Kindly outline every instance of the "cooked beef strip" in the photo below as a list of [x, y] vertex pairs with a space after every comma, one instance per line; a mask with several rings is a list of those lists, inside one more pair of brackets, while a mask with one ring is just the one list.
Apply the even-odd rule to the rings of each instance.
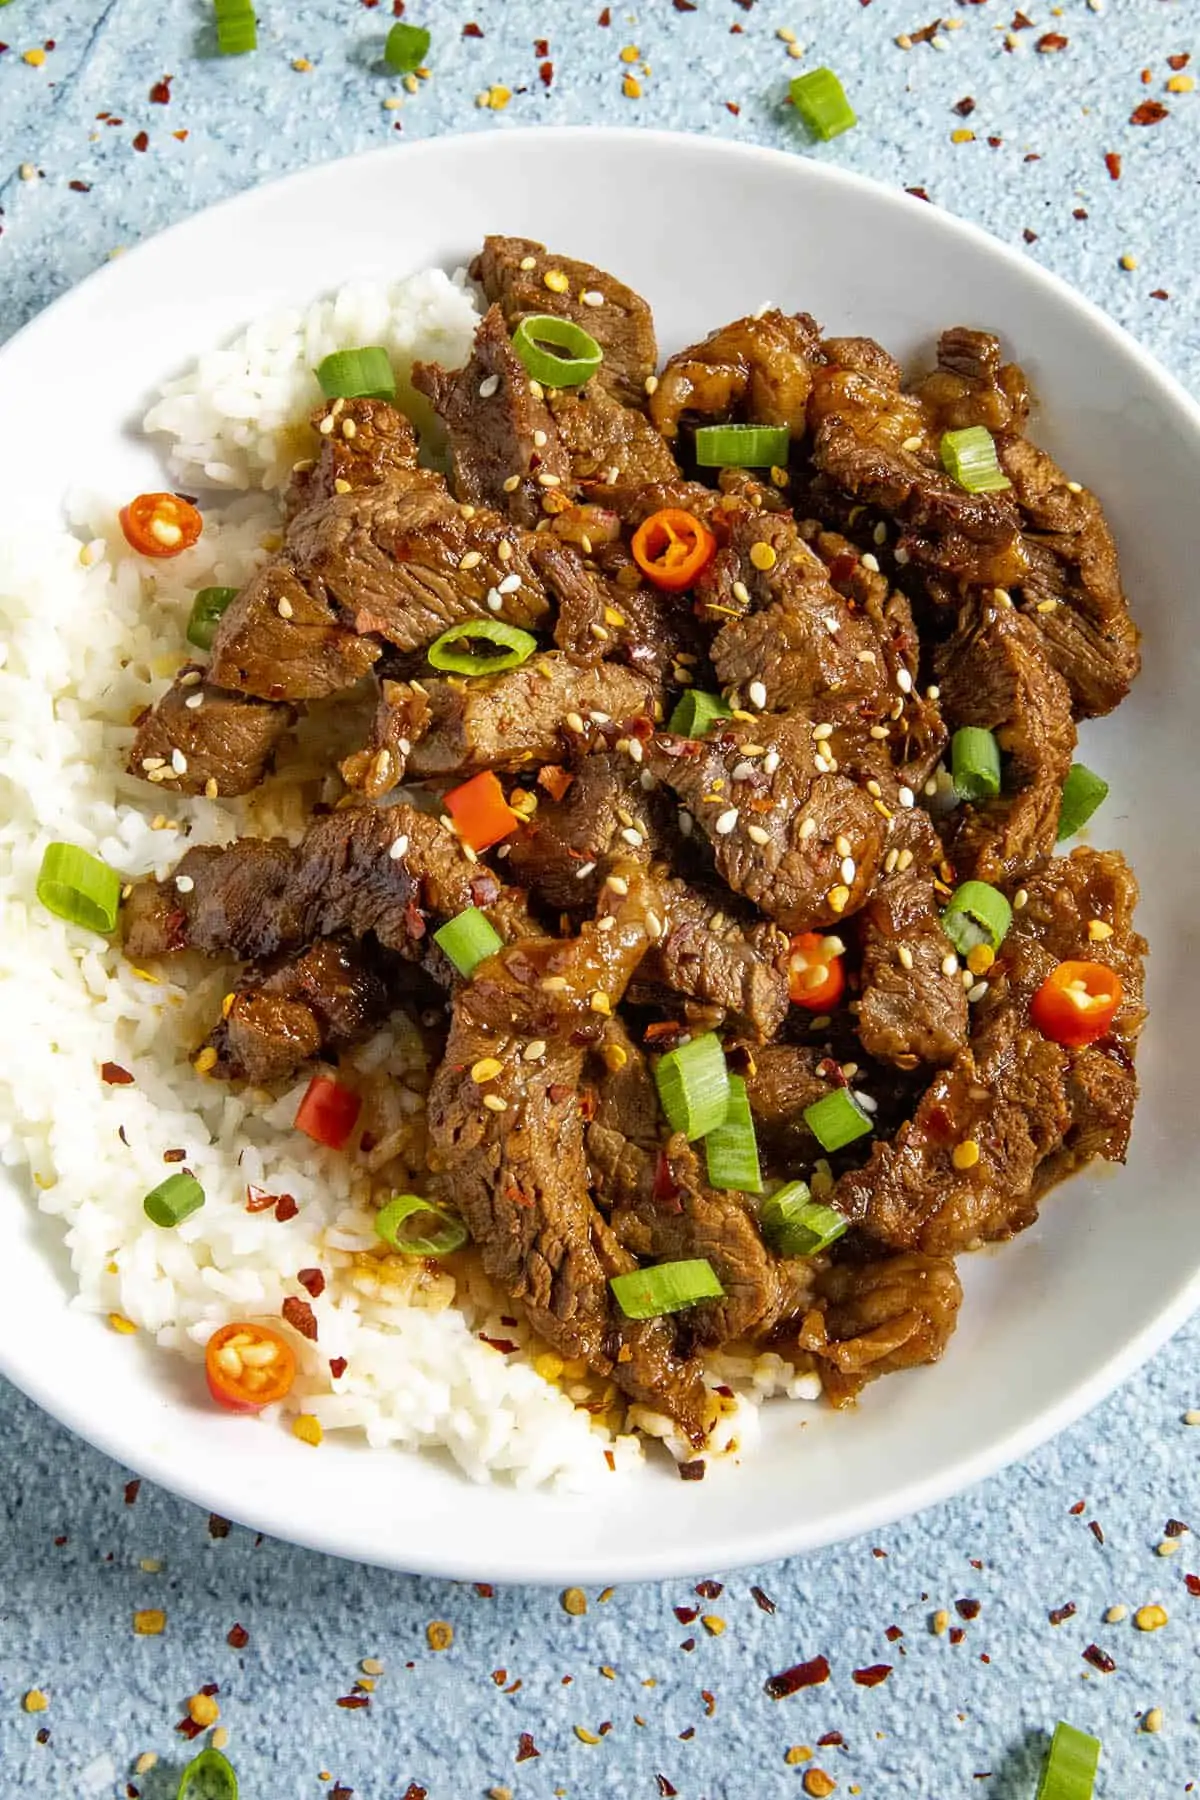
[[[682, 1346], [679, 1324], [670, 1317], [638, 1322], [625, 1319], [610, 1290], [609, 1277], [636, 1269], [637, 1258], [622, 1248], [591, 1198], [580, 1096], [585, 1050], [604, 1034], [605, 1018], [592, 1002], [598, 991], [615, 1007], [631, 972], [652, 940], [657, 887], [635, 864], [623, 868], [624, 896], [605, 888], [598, 918], [573, 939], [529, 939], [490, 958], [456, 994], [447, 1052], [433, 1080], [428, 1103], [431, 1161], [441, 1194], [461, 1212], [489, 1275], [524, 1309], [534, 1329], [565, 1357], [583, 1357], [594, 1372], [611, 1377], [630, 1398], [666, 1413], [695, 1444], [703, 1440], [706, 1406], [699, 1359]], [[477, 1080], [473, 1072], [485, 1058], [500, 1069]], [[490, 1111], [484, 1098], [503, 1105]]]
[[[886, 822], [866, 789], [818, 755], [825, 743], [812, 735], [822, 727], [813, 716], [797, 711], [784, 715], [761, 714], [751, 723], [724, 720], [702, 742], [655, 734], [645, 750], [649, 767], [673, 789], [711, 845], [716, 869], [729, 886], [756, 904], [789, 933], [834, 923], [858, 910], [872, 889], [884, 852]], [[746, 757], [746, 745], [762, 746], [763, 756]]]
[[429, 477], [418, 469], [418, 437], [409, 419], [394, 403], [380, 398], [360, 397], [328, 400], [311, 414], [317, 457], [296, 463], [284, 501], [288, 521], [302, 510], [337, 493], [380, 485], [402, 485], [406, 479], [420, 483]]
[[787, 425], [797, 438], [804, 434], [813, 360], [818, 356], [819, 328], [808, 314], [786, 315], [775, 309], [756, 316], [741, 318], [715, 330], [706, 339], [673, 355], [666, 365], [648, 405], [651, 418], [666, 439], [674, 441], [683, 421], [698, 418], [704, 421], [742, 419], [765, 425]]
[[580, 757], [570, 768], [558, 768], [553, 785], [568, 784], [558, 799], [543, 785], [537, 787], [538, 805], [531, 818], [508, 841], [507, 872], [550, 912], [590, 910], [608, 874], [619, 863], [632, 859], [648, 861], [660, 843], [661, 801], [657, 805], [638, 780], [638, 768], [625, 753], [600, 751]]
[[[1027, 903], [1015, 913], [1012, 927], [988, 976], [988, 992], [975, 1009], [970, 1046], [934, 1078], [911, 1119], [890, 1142], [876, 1144], [866, 1166], [840, 1177], [835, 1203], [870, 1236], [894, 1246], [941, 1254], [1012, 1234], [1034, 1221], [1039, 1195], [1093, 1154], [1123, 1161], [1137, 1088], [1132, 1055], [1144, 1015], [1141, 996], [1141, 959], [1146, 947], [1131, 925], [1137, 884], [1120, 854], [1079, 849], [1026, 880]], [[1110, 1035], [1084, 1050], [1070, 1051], [1044, 1038], [1029, 1021], [1029, 1001], [1059, 960], [1102, 961], [1117, 970], [1124, 987], [1124, 1000]], [[979, 1160], [965, 1171], [955, 1168], [951, 1153], [968, 1139], [979, 1147]], [[1087, 929], [1092, 919], [1112, 927], [1111, 937], [1097, 941]]]
[[994, 732], [1005, 756], [1002, 791], [994, 800], [960, 805], [943, 823], [945, 840], [959, 879], [973, 877], [999, 885], [1031, 869], [1054, 851], [1063, 783], [1071, 765], [1076, 737], [1067, 685], [1045, 657], [1037, 629], [1029, 616], [989, 599], [964, 608], [956, 635], [939, 648], [936, 664], [941, 706], [952, 728], [977, 727]]
[[209, 680], [220, 687], [274, 701], [302, 702], [336, 693], [353, 686], [379, 659], [381, 645], [344, 624], [326, 596], [313, 596], [298, 578], [292, 564], [280, 557], [253, 576], [223, 616], [214, 637], [208, 669]]
[[235, 986], [207, 1043], [218, 1052], [212, 1076], [263, 1085], [291, 1076], [300, 1065], [322, 1051], [335, 1052], [363, 1038], [386, 1019], [394, 1002], [395, 979], [377, 951], [353, 938], [320, 938], [295, 955], [284, 955], [247, 971]]
[[580, 388], [552, 390], [548, 395], [549, 408], [569, 462], [569, 479], [587, 493], [612, 487], [672, 482], [680, 478], [676, 462], [665, 440], [643, 412], [614, 398], [598, 378]]
[[817, 1048], [788, 1043], [775, 1043], [756, 1048], [744, 1078], [763, 1165], [788, 1179], [810, 1167], [824, 1152], [802, 1116], [806, 1108], [844, 1082], [821, 1070], [829, 1064], [825, 1054]]
[[359, 939], [373, 932], [381, 945], [417, 962], [428, 952], [431, 927], [474, 905], [484, 912], [503, 939], [532, 932], [522, 895], [504, 888], [488, 866], [471, 860], [459, 840], [434, 817], [399, 804], [386, 809], [344, 809], [314, 819], [297, 846], [280, 839], [241, 838], [227, 848], [197, 846], [187, 852], [170, 878], [136, 882], [124, 908], [125, 949], [133, 957], [158, 956], [187, 948], [257, 960], [342, 932]]
[[[510, 332], [528, 315], [551, 314], [572, 319], [600, 344], [604, 358], [596, 377], [602, 386], [628, 405], [642, 405], [647, 383], [658, 362], [652, 314], [646, 302], [625, 284], [589, 263], [551, 253], [535, 240], [490, 235], [471, 266], [471, 275], [482, 284], [488, 301], [499, 303]], [[558, 278], [565, 277], [565, 290]]]
[[180, 672], [169, 690], [139, 718], [128, 761], [129, 771], [167, 790], [189, 794], [228, 797], [239, 796], [259, 784], [271, 766], [280, 743], [296, 718], [290, 707], [228, 691], [206, 683], [202, 666], [188, 663]]
[[821, 1269], [816, 1278], [819, 1330], [813, 1332], [816, 1320], [806, 1320], [801, 1342], [812, 1348], [820, 1360], [824, 1388], [834, 1407], [850, 1406], [866, 1383], [881, 1375], [939, 1360], [956, 1326], [963, 1292], [952, 1259], [905, 1252], [866, 1263], [838, 1262]]
[[[941, 856], [940, 844], [926, 814], [914, 808], [899, 809], [893, 817], [882, 877], [859, 916], [862, 958], [857, 1024], [862, 1045], [869, 1055], [907, 1070], [920, 1062], [944, 1064], [965, 1047], [968, 1035], [968, 1005], [954, 950], [941, 925], [941, 907], [935, 883]], [[897, 856], [889, 873], [893, 850]], [[947, 958], [954, 966], [946, 973]]]
[[696, 1005], [684, 1007], [685, 1016], [699, 1024], [722, 1025], [761, 1044], [776, 1036], [788, 1011], [787, 935], [768, 921], [741, 920], [725, 891], [705, 890], [675, 879], [664, 886], [666, 932], [645, 956], [629, 989], [629, 999], [636, 1004], [656, 1004], [670, 1011], [677, 997]]
[[1030, 394], [1024, 372], [1015, 363], [1004, 363], [999, 338], [988, 332], [958, 325], [943, 332], [938, 340], [936, 369], [913, 384], [915, 394], [940, 432], [981, 425], [992, 433], [1022, 434], [1029, 414]]
[[[543, 516], [542, 501], [546, 493], [572, 478], [572, 463], [544, 399], [535, 387], [512, 343], [500, 307], [491, 305], [478, 328], [470, 361], [453, 374], [433, 363], [415, 362], [412, 372], [413, 387], [428, 397], [449, 434], [452, 465], [451, 484], [457, 500], [493, 507], [524, 527], [534, 527]], [[550, 486], [539, 479], [549, 475]]]

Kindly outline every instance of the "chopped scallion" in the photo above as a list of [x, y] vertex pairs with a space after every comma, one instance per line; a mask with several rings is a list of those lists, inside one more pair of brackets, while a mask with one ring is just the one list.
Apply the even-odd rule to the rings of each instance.
[[530, 376], [541, 384], [554, 388], [581, 385], [595, 373], [603, 361], [603, 350], [599, 343], [574, 321], [557, 315], [529, 315], [522, 319], [513, 335], [513, 345]]
[[831, 1154], [873, 1130], [872, 1120], [855, 1102], [848, 1090], [839, 1087], [804, 1109], [803, 1118], [823, 1149]]
[[1103, 802], [1109, 791], [1108, 783], [1084, 765], [1077, 763], [1072, 765], [1063, 786], [1057, 832], [1057, 841], [1063, 841], [1075, 835]]
[[175, 1800], [219, 1800], [238, 1800], [238, 1781], [232, 1766], [219, 1750], [209, 1747], [202, 1751], [183, 1769]]
[[690, 1141], [701, 1138], [724, 1122], [729, 1107], [730, 1083], [723, 1049], [715, 1034], [710, 1032], [690, 1040], [660, 1057], [654, 1072], [660, 1100], [672, 1131], [682, 1131]]
[[[537, 640], [532, 634], [498, 619], [479, 618], [462, 620], [441, 634], [427, 649], [428, 660], [434, 668], [469, 675], [489, 675], [523, 665], [537, 648]], [[477, 643], [497, 646], [492, 653], [478, 653], [469, 646]]]
[[839, 79], [831, 69], [822, 67], [795, 78], [790, 82], [790, 96], [794, 107], [812, 134], [822, 141], [830, 140], [855, 126], [857, 119]]
[[764, 1202], [759, 1215], [762, 1232], [768, 1242], [779, 1254], [787, 1256], [812, 1256], [825, 1249], [845, 1233], [850, 1221], [836, 1209], [813, 1200], [806, 1182], [797, 1180], [786, 1184]]
[[1060, 1721], [1056, 1726], [1038, 1786], [1036, 1800], [1092, 1800], [1101, 1747], [1099, 1740]]
[[1001, 766], [999, 746], [993, 732], [975, 727], [964, 727], [954, 732], [951, 744], [951, 771], [955, 790], [959, 798], [976, 802], [993, 798], [999, 794], [1001, 783]]
[[206, 587], [195, 593], [186, 633], [187, 641], [206, 651], [210, 649], [220, 620], [238, 593], [239, 589], [227, 587]]
[[984, 426], [973, 426], [943, 433], [940, 444], [940, 456], [944, 470], [969, 493], [997, 492], [1009, 489], [1012, 484], [999, 464], [994, 438]]
[[762, 1185], [756, 1136], [744, 1078], [730, 1075], [728, 1079], [729, 1097], [725, 1120], [706, 1135], [704, 1140], [709, 1183], [715, 1188], [754, 1193], [762, 1192]]
[[787, 426], [767, 426], [736, 423], [698, 427], [695, 433], [695, 458], [699, 467], [742, 467], [763, 468], [785, 466], [789, 456], [790, 432]]
[[[448, 1255], [462, 1246], [467, 1240], [467, 1230], [460, 1218], [432, 1202], [411, 1194], [401, 1194], [393, 1197], [376, 1215], [375, 1225], [378, 1235], [390, 1249], [404, 1255], [436, 1258]], [[430, 1236], [402, 1228], [415, 1217], [439, 1222], [440, 1228]]]
[[254, 50], [257, 46], [256, 16], [249, 0], [214, 0], [218, 48], [223, 55], [238, 55]]
[[690, 738], [702, 738], [716, 719], [730, 717], [731, 709], [720, 696], [700, 690], [688, 688], [676, 704], [668, 723], [668, 731]]
[[116, 926], [122, 885], [119, 875], [99, 858], [74, 845], [58, 842], [47, 845], [36, 883], [37, 899], [55, 916], [103, 935], [111, 933]]
[[976, 947], [984, 943], [994, 952], [998, 950], [1011, 925], [1012, 909], [1006, 897], [996, 888], [985, 882], [970, 879], [956, 889], [942, 914], [942, 928], [960, 954], [966, 957]]
[[173, 1228], [204, 1205], [205, 1193], [200, 1183], [190, 1172], [180, 1171], [171, 1175], [144, 1196], [143, 1210], [151, 1222], [163, 1228]]
[[436, 930], [433, 936], [461, 976], [470, 977], [477, 965], [500, 949], [503, 941], [482, 912], [475, 908], [469, 908]]
[[316, 368], [316, 377], [323, 393], [329, 399], [363, 397], [393, 399], [396, 393], [395, 377], [388, 351], [380, 346], [363, 346], [334, 352], [326, 356]]
[[390, 68], [401, 74], [413, 73], [424, 65], [431, 43], [431, 34], [427, 29], [398, 22], [391, 27], [385, 44], [384, 59]]
[[623, 1314], [629, 1319], [649, 1319], [682, 1310], [704, 1299], [723, 1297], [724, 1290], [709, 1262], [704, 1259], [693, 1259], [651, 1266], [610, 1278], [610, 1285]]

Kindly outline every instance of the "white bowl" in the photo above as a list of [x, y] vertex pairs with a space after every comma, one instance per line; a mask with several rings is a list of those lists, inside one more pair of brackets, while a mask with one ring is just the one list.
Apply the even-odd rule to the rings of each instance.
[[[428, 142], [320, 167], [210, 209], [109, 265], [34, 321], [0, 355], [0, 504], [53, 516], [72, 482], [138, 491], [157, 465], [127, 428], [151, 387], [255, 313], [352, 278], [464, 262], [488, 231], [526, 234], [611, 269], [650, 297], [667, 350], [765, 302], [813, 312], [834, 333], [868, 332], [907, 359], [927, 358], [939, 327], [960, 322], [995, 327], [1027, 370], [1042, 407], [1033, 430], [1069, 471], [1101, 494], [1119, 539], [1126, 583], [1145, 638], [1146, 668], [1128, 704], [1084, 733], [1084, 754], [1113, 784], [1094, 836], [1127, 851], [1145, 886], [1140, 922], [1155, 947], [1131, 1164], [1075, 1179], [1046, 1202], [1041, 1223], [1007, 1246], [961, 1261], [967, 1293], [960, 1329], [941, 1365], [876, 1384], [851, 1416], [784, 1401], [767, 1407], [758, 1451], [692, 1485], [653, 1465], [596, 1502], [472, 1486], [445, 1462], [329, 1441], [317, 1454], [286, 1435], [214, 1412], [198, 1400], [193, 1370], [68, 1309], [69, 1278], [53, 1227], [11, 1183], [0, 1206], [0, 1369], [65, 1424], [136, 1470], [217, 1512], [299, 1543], [406, 1570], [536, 1581], [657, 1577], [772, 1558], [872, 1529], [954, 1493], [1023, 1455], [1097, 1402], [1167, 1338], [1200, 1298], [1196, 1083], [1190, 1067], [1200, 995], [1194, 705], [1200, 652], [1189, 588], [1200, 562], [1200, 411], [1129, 337], [1052, 276], [945, 212], [836, 169], [770, 151], [649, 132], [539, 129]], [[702, 230], [658, 229], [677, 201]]]

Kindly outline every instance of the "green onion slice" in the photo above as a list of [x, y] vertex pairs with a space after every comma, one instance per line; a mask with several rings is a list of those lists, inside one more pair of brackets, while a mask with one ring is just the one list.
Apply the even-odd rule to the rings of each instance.
[[705, 1141], [708, 1181], [715, 1188], [755, 1193], [763, 1191], [756, 1137], [744, 1078], [730, 1075], [728, 1079], [729, 1093], [728, 1108], [724, 1121], [707, 1134]]
[[1056, 1725], [1037, 1791], [1036, 1800], [1092, 1800], [1101, 1747], [1099, 1740], [1063, 1722]]
[[786, 1184], [764, 1202], [759, 1215], [763, 1236], [780, 1255], [804, 1257], [811, 1256], [825, 1249], [843, 1235], [849, 1227], [849, 1220], [835, 1208], [813, 1200], [806, 1182], [798, 1180]]
[[790, 95], [793, 105], [812, 134], [822, 141], [827, 141], [856, 126], [857, 119], [839, 79], [831, 69], [822, 67], [795, 78], [790, 82]]
[[232, 1766], [220, 1751], [210, 1747], [200, 1752], [183, 1770], [175, 1800], [184, 1800], [191, 1794], [191, 1800], [238, 1800], [238, 1781]]
[[786, 465], [790, 447], [790, 430], [785, 426], [779, 427], [748, 424], [725, 424], [699, 427], [695, 433], [695, 455], [698, 466], [719, 468], [728, 467], [768, 468]]
[[690, 1141], [701, 1138], [724, 1122], [730, 1103], [730, 1082], [723, 1049], [715, 1033], [708, 1032], [661, 1056], [655, 1068], [655, 1079], [663, 1110], [673, 1131], [682, 1131]]
[[144, 1196], [143, 1210], [151, 1222], [162, 1228], [173, 1228], [204, 1206], [205, 1192], [199, 1181], [188, 1171], [180, 1171], [171, 1175]]
[[105, 862], [79, 847], [56, 841], [48, 845], [44, 853], [36, 884], [37, 899], [55, 916], [103, 935], [111, 933], [116, 925], [121, 892], [121, 878]]
[[973, 426], [943, 433], [940, 444], [940, 456], [944, 470], [969, 493], [982, 493], [1008, 490], [1012, 484], [1000, 466], [994, 440], [986, 427]]
[[528, 315], [521, 321], [513, 335], [513, 345], [530, 376], [541, 384], [554, 388], [579, 385], [587, 381], [603, 363], [603, 350], [597, 341], [573, 321], [556, 315]]
[[380, 346], [366, 346], [333, 352], [322, 360], [315, 372], [323, 394], [329, 399], [362, 397], [393, 399], [396, 393], [396, 383], [390, 357], [386, 349]]
[[217, 39], [219, 51], [224, 55], [238, 55], [254, 50], [257, 46], [256, 16], [249, 0], [214, 0]]
[[207, 587], [195, 593], [186, 632], [187, 641], [206, 651], [210, 649], [221, 618], [239, 592], [237, 588], [223, 587]]
[[833, 1153], [873, 1130], [872, 1120], [856, 1103], [847, 1089], [836, 1089], [804, 1109], [803, 1118], [825, 1151]]
[[[401, 1194], [393, 1197], [377, 1214], [375, 1224], [378, 1235], [390, 1249], [404, 1255], [427, 1257], [443, 1257], [458, 1249], [467, 1241], [468, 1233], [461, 1219], [432, 1202], [412, 1194]], [[430, 1219], [439, 1222], [440, 1228], [432, 1236], [402, 1229], [413, 1218]]]
[[424, 65], [431, 43], [431, 34], [427, 29], [398, 22], [390, 30], [385, 44], [384, 59], [390, 68], [401, 74], [412, 73]]
[[687, 689], [676, 705], [668, 722], [668, 731], [690, 738], [702, 738], [717, 719], [731, 716], [731, 709], [720, 696], [700, 690]]
[[1103, 802], [1109, 791], [1108, 783], [1084, 765], [1078, 763], [1072, 765], [1063, 786], [1057, 836], [1057, 841], [1063, 841], [1075, 835]]
[[986, 944], [994, 951], [998, 950], [1011, 925], [1012, 909], [1006, 897], [996, 888], [985, 882], [970, 879], [956, 889], [942, 914], [942, 928], [961, 955], [966, 956], [979, 945]]
[[954, 732], [951, 744], [951, 773], [956, 792], [961, 799], [979, 801], [994, 798], [1000, 793], [1001, 767], [999, 744], [992, 732], [974, 727], [964, 727]]
[[[532, 634], [498, 619], [479, 618], [463, 620], [442, 633], [429, 647], [427, 654], [430, 664], [438, 669], [469, 675], [489, 675], [523, 665], [537, 649], [537, 640]], [[479, 653], [469, 646], [478, 643], [497, 646], [491, 653]]]
[[469, 908], [436, 930], [433, 936], [461, 976], [469, 977], [480, 962], [491, 956], [502, 947], [503, 941], [482, 912], [475, 908]]
[[610, 1278], [610, 1285], [623, 1314], [629, 1319], [649, 1319], [682, 1310], [704, 1299], [723, 1297], [724, 1289], [707, 1259], [693, 1259], [656, 1265]]

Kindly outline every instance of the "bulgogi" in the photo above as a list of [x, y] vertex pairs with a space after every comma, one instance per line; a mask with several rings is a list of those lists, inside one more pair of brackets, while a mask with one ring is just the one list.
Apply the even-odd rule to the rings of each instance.
[[207, 1043], [212, 1077], [272, 1084], [353, 1044], [402, 1007], [439, 1019], [425, 1199], [463, 1222], [485, 1270], [552, 1350], [585, 1364], [700, 1449], [714, 1418], [703, 1358], [715, 1347], [765, 1345], [818, 1372], [837, 1405], [875, 1376], [940, 1357], [961, 1303], [955, 1255], [1029, 1226], [1047, 1189], [1095, 1156], [1124, 1160], [1137, 1090], [1133, 1056], [1144, 1015], [1135, 880], [1117, 852], [1056, 852], [1103, 786], [1072, 762], [1076, 721], [1118, 705], [1138, 669], [1138, 647], [1100, 503], [1028, 440], [1029, 389], [991, 333], [957, 326], [941, 334], [934, 370], [908, 387], [890, 353], [867, 338], [826, 338], [810, 316], [768, 311], [727, 325], [660, 365], [649, 306], [609, 274], [522, 239], [492, 237], [472, 268], [489, 303], [466, 368], [413, 370], [446, 429], [448, 475], [420, 465], [414, 427], [386, 397], [335, 397], [314, 419], [314, 455], [293, 473], [283, 547], [224, 610], [210, 648], [138, 724], [131, 772], [183, 793], [238, 796], [260, 783], [308, 702], [376, 688], [370, 739], [341, 763], [342, 795], [295, 843], [250, 838], [190, 851], [166, 881], [137, 883], [125, 904], [125, 947], [137, 958], [195, 950], [246, 964]]

